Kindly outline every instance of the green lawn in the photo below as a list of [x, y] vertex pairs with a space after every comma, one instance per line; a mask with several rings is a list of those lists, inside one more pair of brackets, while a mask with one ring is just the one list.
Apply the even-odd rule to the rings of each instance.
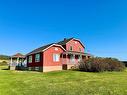
[[12, 71], [4, 70], [0, 70], [0, 95], [127, 95], [127, 71], [121, 72], [114, 72], [96, 73], [92, 73], [73, 71], [67, 71], [51, 72], [47, 73], [31, 72]]
[[3, 69], [8, 69], [8, 65], [4, 66], [0, 66], [0, 70]]

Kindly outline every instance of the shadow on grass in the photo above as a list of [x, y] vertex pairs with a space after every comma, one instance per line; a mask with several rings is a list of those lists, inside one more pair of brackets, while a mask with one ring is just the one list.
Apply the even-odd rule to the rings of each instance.
[[2, 66], [4, 65], [0, 66], [0, 70], [9, 70], [9, 66], [6, 65]]
[[5, 69], [0, 69], [3, 70], [9, 70], [9, 68], [3, 68]]

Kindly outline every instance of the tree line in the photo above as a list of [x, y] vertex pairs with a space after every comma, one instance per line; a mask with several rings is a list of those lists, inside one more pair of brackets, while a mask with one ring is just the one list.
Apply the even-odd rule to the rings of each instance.
[[4, 55], [0, 55], [0, 60], [9, 60], [10, 58], [10, 56]]

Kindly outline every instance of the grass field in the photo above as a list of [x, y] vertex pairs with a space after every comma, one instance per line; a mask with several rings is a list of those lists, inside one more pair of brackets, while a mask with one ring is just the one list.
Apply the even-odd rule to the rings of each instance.
[[4, 70], [0, 70], [0, 95], [127, 95], [127, 71], [121, 72], [114, 72], [96, 73], [92, 73], [73, 71], [69, 71], [51, 72], [47, 73], [31, 72], [12, 71]]

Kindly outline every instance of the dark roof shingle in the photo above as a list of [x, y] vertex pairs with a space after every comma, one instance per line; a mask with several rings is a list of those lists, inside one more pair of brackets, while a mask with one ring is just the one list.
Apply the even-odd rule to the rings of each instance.
[[64, 39], [64, 40], [57, 43], [54, 43], [46, 45], [36, 49], [26, 55], [29, 55], [41, 52], [45, 49], [54, 44], [56, 44], [61, 45], [61, 46], [66, 44], [68, 42], [74, 38], [70, 38], [68, 39]]
[[68, 42], [74, 38], [70, 38], [68, 39], [64, 39], [64, 40], [57, 43], [57, 44], [62, 45], [64, 45]]
[[45, 49], [52, 45], [54, 43], [46, 45], [45, 45], [39, 48], [38, 48], [27, 54], [28, 55], [36, 53], [41, 52]]
[[25, 58], [25, 55], [21, 54], [22, 53], [18, 53], [12, 56], [14, 58], [19, 58], [17, 57], [21, 58]]

